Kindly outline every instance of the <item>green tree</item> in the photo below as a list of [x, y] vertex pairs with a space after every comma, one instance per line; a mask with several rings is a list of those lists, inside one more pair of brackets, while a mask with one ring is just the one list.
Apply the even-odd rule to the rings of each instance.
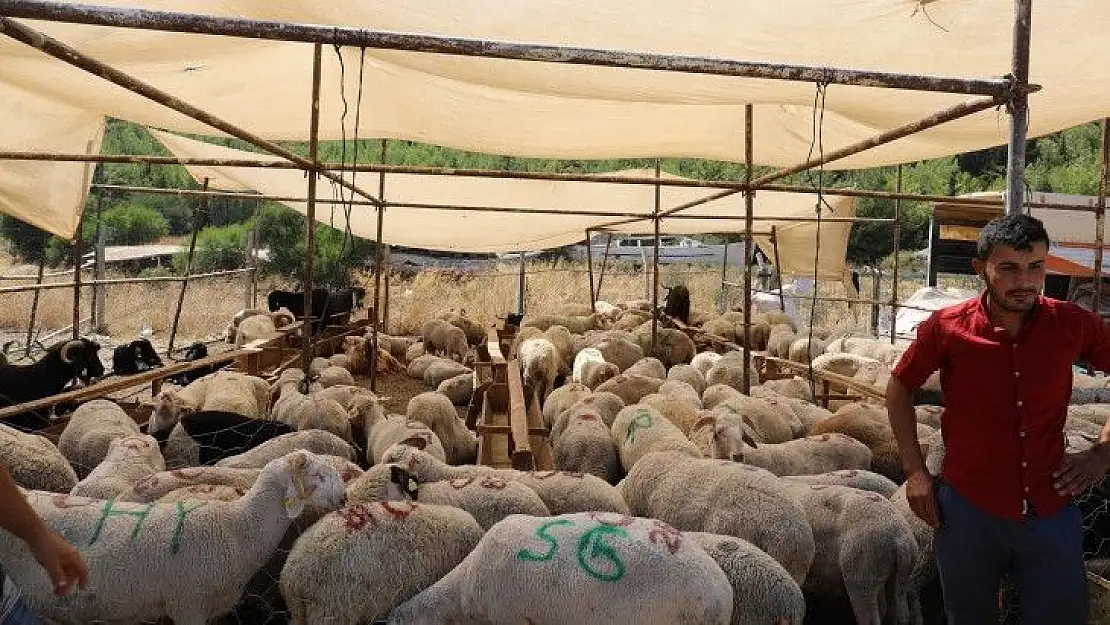
[[[246, 266], [247, 260], [247, 224], [234, 224], [229, 226], [211, 227], [202, 230], [198, 234], [192, 269], [192, 273], [197, 273], [236, 269]], [[174, 256], [174, 266], [179, 273], [183, 273], [187, 262], [187, 250]]]
[[[154, 242], [170, 233], [167, 219], [154, 209], [146, 205], [137, 203], [128, 203], [114, 206], [102, 213], [100, 226], [105, 234], [105, 244], [110, 245], [136, 245]], [[97, 225], [95, 216], [87, 214], [82, 226], [82, 238], [86, 245], [92, 245], [95, 241]]]

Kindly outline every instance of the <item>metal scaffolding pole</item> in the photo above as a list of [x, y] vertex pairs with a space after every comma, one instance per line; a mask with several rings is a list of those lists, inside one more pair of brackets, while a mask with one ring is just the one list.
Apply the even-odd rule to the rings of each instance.
[[[659, 257], [660, 231], [661, 187], [656, 185], [654, 191], [654, 213], [655, 217], [653, 221], [654, 228], [653, 249], [652, 296], [651, 354], [653, 356], [657, 356], [657, 342], [659, 279]], [[661, 178], [661, 167], [659, 159], [655, 159], [655, 175], [657, 179]]]
[[73, 4], [40, 0], [0, 0], [0, 14], [12, 17], [127, 28], [335, 45], [514, 60], [747, 77], [754, 78], [967, 94], [1000, 95], [1009, 92], [1013, 85], [1006, 79], [970, 79], [722, 59], [718, 58], [632, 52], [402, 33], [328, 25], [304, 24], [131, 8]]
[[[199, 208], [193, 211], [193, 226], [186, 260], [185, 273], [181, 286], [171, 327], [166, 354], [172, 353], [177, 332], [182, 308], [192, 271], [192, 267], [198, 234], [202, 228], [207, 217], [208, 197], [202, 196], [199, 202]], [[203, 182], [202, 189], [207, 190], [210, 181], [206, 177]]]
[[[381, 319], [381, 299], [380, 295], [383, 264], [383, 254], [382, 245], [384, 218], [384, 207], [380, 205], [377, 209], [377, 217], [375, 247], [375, 282], [374, 286], [372, 332], [370, 383], [370, 391], [376, 391], [378, 350], [379, 340], [378, 336]], [[379, 199], [384, 200], [386, 175], [383, 171], [379, 176]], [[387, 139], [382, 139], [380, 145], [380, 161], [384, 164], [386, 159], [387, 151]]]
[[1028, 93], [1021, 88], [1028, 83], [1029, 69], [1032, 0], [1015, 0], [1015, 18], [1013, 32], [1012, 76], [1016, 88], [1009, 105], [1010, 119], [1010, 131], [1007, 155], [1008, 162], [1007, 171], [1006, 214], [1021, 214], [1025, 190], [1024, 179], [1028, 122]]
[[1104, 259], [1103, 254], [1105, 227], [1105, 216], [1107, 188], [1110, 183], [1108, 176], [1110, 172], [1110, 119], [1103, 118], [1101, 125], [1101, 147], [1100, 172], [1097, 203], [1096, 208], [1096, 245], [1094, 253], [1094, 268], [1093, 301], [1092, 310], [1101, 315], [1102, 272]]
[[[315, 168], [308, 170], [308, 186], [306, 212], [306, 244], [304, 278], [304, 312], [305, 320], [302, 326], [302, 367], [304, 374], [304, 387], [306, 394], [310, 388], [313, 339], [312, 325], [313, 309], [313, 282], [315, 263], [315, 220], [317, 172]], [[313, 46], [313, 71], [311, 104], [309, 158], [312, 164], [317, 162], [319, 142], [318, 131], [319, 127], [322, 49], [319, 43]]]
[[751, 272], [753, 219], [754, 205], [754, 192], [750, 188], [754, 165], [753, 151], [754, 147], [753, 126], [753, 108], [752, 104], [745, 104], [745, 181], [749, 184], [749, 189], [745, 194], [745, 230], [744, 253], [744, 286], [743, 290], [744, 350], [742, 384], [742, 393], [749, 394], [751, 385], [751, 354], [752, 350], [751, 333], [752, 276]]

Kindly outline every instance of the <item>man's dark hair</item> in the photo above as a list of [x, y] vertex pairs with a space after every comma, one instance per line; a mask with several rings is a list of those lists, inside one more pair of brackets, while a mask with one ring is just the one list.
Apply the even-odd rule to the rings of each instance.
[[1042, 221], [1027, 214], [1010, 214], [993, 219], [981, 229], [977, 245], [977, 256], [979, 260], [986, 261], [994, 246], [1004, 244], [1020, 251], [1030, 251], [1035, 243], [1042, 242], [1050, 246], [1050, 240]]

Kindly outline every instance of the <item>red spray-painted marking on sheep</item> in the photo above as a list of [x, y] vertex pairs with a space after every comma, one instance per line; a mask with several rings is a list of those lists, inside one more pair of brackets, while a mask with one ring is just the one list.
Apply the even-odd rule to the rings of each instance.
[[194, 468], [184, 468], [172, 470], [169, 472], [174, 476], [183, 479], [193, 479], [198, 477], [203, 474], [205, 470], [201, 468], [192, 467]]
[[353, 504], [334, 512], [335, 516], [339, 519], [340, 523], [351, 533], [359, 531], [367, 526], [373, 527], [375, 523], [369, 507], [365, 504]]
[[384, 501], [377, 502], [381, 509], [388, 513], [395, 519], [405, 519], [417, 509], [418, 504], [414, 502], [397, 502]]
[[609, 520], [602, 518], [603, 512], [589, 512], [589, 518], [601, 524], [607, 525], [628, 527], [634, 523], [635, 519], [629, 516], [616, 513], [618, 519], [614, 520]]
[[469, 477], [471, 478], [457, 478], [449, 480], [448, 483], [453, 489], [459, 490], [464, 488], [473, 482], [475, 478]]
[[678, 530], [666, 523], [661, 521], [656, 520], [652, 522], [654, 528], [649, 532], [648, 537], [650, 541], [656, 544], [663, 543], [672, 555], [676, 553], [681, 548], [683, 535]]
[[90, 506], [97, 503], [96, 500], [80, 497], [71, 496], [63, 494], [59, 494], [51, 496], [51, 501], [56, 508], [65, 509]]
[[484, 488], [497, 490], [501, 490], [507, 487], [507, 482], [503, 478], [496, 476], [486, 476], [481, 479], [479, 485]]
[[152, 474], [148, 477], [141, 480], [134, 485], [133, 490], [136, 493], [141, 494], [145, 494], [150, 492], [158, 485], [159, 481], [157, 476]]

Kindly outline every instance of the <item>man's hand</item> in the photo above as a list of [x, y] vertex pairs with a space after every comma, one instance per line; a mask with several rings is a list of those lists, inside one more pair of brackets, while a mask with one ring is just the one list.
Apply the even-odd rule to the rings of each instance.
[[913, 512], [935, 530], [939, 525], [940, 519], [936, 503], [935, 488], [933, 476], [926, 471], [920, 471], [911, 474], [907, 479], [906, 492], [908, 502]]
[[88, 577], [85, 563], [79, 552], [63, 538], [49, 528], [44, 526], [42, 531], [38, 532], [27, 544], [37, 560], [44, 568], [53, 582], [55, 595], [66, 595], [75, 581], [82, 589], [87, 585]]
[[1110, 469], [1110, 446], [1106, 443], [1099, 443], [1087, 450], [1073, 454], [1065, 453], [1061, 463], [1053, 473], [1053, 486], [1061, 496], [1073, 496], [1079, 494], [1100, 481]]

